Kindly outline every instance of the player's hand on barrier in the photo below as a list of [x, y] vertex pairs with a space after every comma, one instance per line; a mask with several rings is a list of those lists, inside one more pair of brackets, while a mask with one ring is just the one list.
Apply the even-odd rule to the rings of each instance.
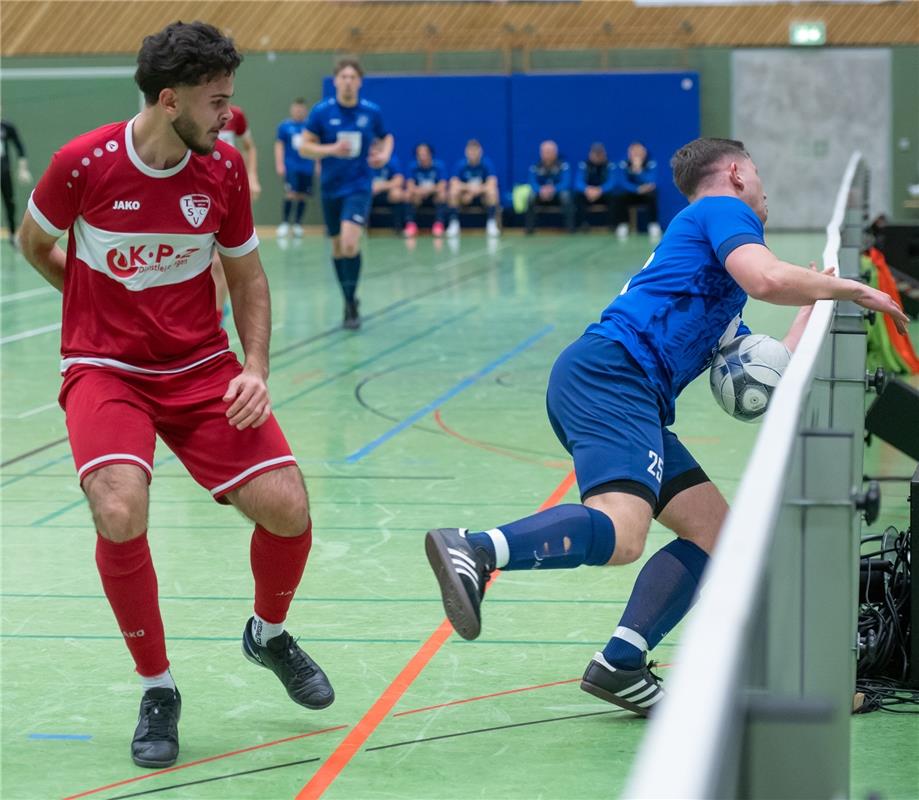
[[250, 427], [256, 428], [262, 425], [271, 414], [270, 399], [265, 379], [260, 375], [244, 368], [242, 372], [229, 382], [227, 390], [223, 398], [224, 402], [231, 403], [226, 412], [229, 424], [240, 430]]
[[855, 299], [856, 303], [865, 308], [885, 313], [891, 317], [898, 332], [906, 334], [908, 329], [909, 318], [894, 300], [886, 293], [853, 281], [858, 288], [858, 294]]

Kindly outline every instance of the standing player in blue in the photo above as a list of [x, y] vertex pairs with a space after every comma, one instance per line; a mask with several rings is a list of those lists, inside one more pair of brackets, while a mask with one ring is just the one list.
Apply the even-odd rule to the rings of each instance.
[[449, 185], [450, 220], [446, 231], [447, 237], [457, 237], [460, 233], [459, 210], [461, 206], [468, 206], [478, 202], [485, 206], [487, 215], [486, 234], [491, 237], [500, 235], [496, 220], [496, 215], [499, 192], [497, 178], [493, 164], [489, 158], [483, 155], [483, 148], [477, 139], [470, 139], [465, 146], [464, 158], [456, 163]]
[[[288, 236], [292, 232], [295, 237], [299, 238], [303, 236], [302, 221], [306, 206], [307, 197], [311, 194], [314, 169], [314, 160], [300, 155], [299, 148], [302, 142], [307, 119], [307, 107], [303, 98], [295, 98], [290, 107], [290, 116], [279, 124], [274, 145], [275, 168], [278, 176], [283, 180], [285, 195], [282, 208], [282, 223], [278, 226], [277, 234], [279, 238]], [[292, 229], [290, 223], [292, 213], [294, 222]]]
[[686, 385], [706, 369], [718, 347], [746, 330], [739, 318], [748, 295], [771, 303], [803, 306], [784, 342], [793, 349], [804, 329], [812, 304], [819, 299], [851, 300], [864, 307], [888, 313], [904, 331], [908, 319], [890, 297], [863, 284], [779, 261], [765, 245], [766, 198], [755, 166], [740, 141], [698, 138], [680, 149], [671, 161], [676, 185], [692, 203], [674, 218], [656, 251], [602, 314], [555, 362], [548, 384], [547, 409], [552, 428], [573, 458], [582, 504], [565, 504], [481, 533], [451, 527], [428, 531], [426, 553], [440, 585], [444, 606], [454, 629], [467, 640], [478, 637], [481, 624], [480, 605], [489, 576], [495, 570], [532, 570], [627, 564], [641, 557], [652, 516], [678, 536], [655, 554], [642, 567], [618, 627], [606, 647], [589, 662], [580, 685], [584, 691], [643, 716], [664, 695], [658, 678], [651, 673], [645, 657], [689, 610], [728, 508], [725, 500], [669, 426], [674, 422], [674, 400]]
[[354, 331], [361, 326], [356, 291], [361, 266], [360, 239], [368, 218], [371, 201], [372, 170], [383, 166], [390, 160], [394, 143], [393, 136], [386, 131], [379, 106], [359, 97], [363, 74], [360, 64], [354, 57], [342, 57], [337, 60], [333, 70], [336, 95], [315, 105], [309, 114], [300, 148], [300, 156], [323, 160], [321, 172], [322, 201], [325, 224], [332, 243], [333, 262], [345, 302], [343, 327]]

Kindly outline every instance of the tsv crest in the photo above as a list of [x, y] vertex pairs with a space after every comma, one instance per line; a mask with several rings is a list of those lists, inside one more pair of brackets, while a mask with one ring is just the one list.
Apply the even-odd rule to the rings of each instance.
[[211, 202], [210, 198], [204, 194], [190, 194], [180, 197], [180, 207], [184, 215], [190, 224], [195, 228], [199, 228], [205, 219], [210, 208]]

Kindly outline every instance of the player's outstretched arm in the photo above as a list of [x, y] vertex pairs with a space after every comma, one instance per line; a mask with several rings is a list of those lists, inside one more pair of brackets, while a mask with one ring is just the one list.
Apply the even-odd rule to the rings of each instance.
[[888, 314], [893, 320], [898, 330], [905, 333], [909, 319], [890, 296], [859, 282], [809, 270], [780, 260], [767, 248], [761, 244], [749, 243], [737, 247], [725, 258], [725, 267], [735, 280], [749, 296], [775, 304], [805, 306], [822, 299], [850, 300], [866, 308]]
[[19, 231], [20, 245], [22, 253], [28, 262], [53, 286], [63, 292], [66, 258], [66, 254], [57, 244], [57, 237], [51, 235], [44, 231], [33, 218], [30, 212], [26, 210]]

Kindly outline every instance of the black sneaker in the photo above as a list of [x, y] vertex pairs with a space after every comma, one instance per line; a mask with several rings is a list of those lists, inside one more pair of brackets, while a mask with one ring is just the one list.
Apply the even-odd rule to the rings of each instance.
[[138, 722], [132, 742], [131, 750], [134, 763], [140, 767], [163, 768], [171, 766], [176, 762], [179, 750], [178, 733], [178, 723], [181, 712], [181, 697], [178, 689], [152, 688], [144, 693], [140, 706]]
[[252, 617], [245, 626], [242, 641], [242, 650], [247, 659], [274, 672], [280, 680], [292, 700], [299, 705], [316, 710], [325, 708], [332, 704], [335, 698], [334, 692], [327, 677], [320, 667], [300, 648], [295, 640], [285, 631], [280, 635], [268, 640], [265, 646], [258, 645], [251, 633]]
[[355, 299], [354, 301], [346, 302], [342, 327], [351, 330], [358, 330], [361, 326], [361, 320], [358, 309], [359, 302]]
[[465, 538], [466, 529], [445, 528], [431, 530], [426, 534], [425, 545], [426, 555], [440, 586], [443, 604], [447, 617], [459, 635], [468, 640], [478, 638], [481, 628], [480, 606], [488, 580], [493, 569], [487, 562], [484, 552], [473, 548]]
[[580, 683], [581, 689], [599, 698], [644, 717], [650, 713], [651, 708], [663, 698], [665, 694], [659, 677], [651, 672], [654, 662], [642, 665], [640, 669], [632, 670], [619, 669], [608, 663], [601, 652], [597, 652], [587, 667]]

